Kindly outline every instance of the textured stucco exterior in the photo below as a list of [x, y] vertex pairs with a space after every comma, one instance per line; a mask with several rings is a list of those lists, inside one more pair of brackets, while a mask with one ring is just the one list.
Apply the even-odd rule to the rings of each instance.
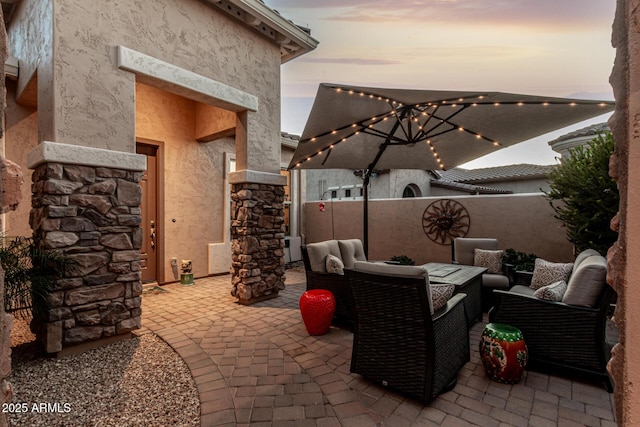
[[170, 266], [170, 258], [192, 259], [194, 277], [202, 277], [208, 274], [207, 244], [224, 241], [224, 226], [221, 220], [224, 216], [224, 153], [234, 153], [234, 138], [226, 138], [206, 143], [194, 143], [197, 117], [197, 103], [144, 84], [138, 84], [136, 94], [136, 133], [139, 141], [147, 140], [162, 143], [164, 156], [164, 171], [161, 184], [164, 194], [164, 205], [159, 207], [164, 213], [164, 220], [158, 231], [164, 242], [164, 259], [158, 260], [165, 282], [178, 280]]
[[[557, 262], [573, 260], [573, 249], [560, 222], [553, 217], [554, 213], [543, 195], [467, 196], [449, 197], [465, 206], [471, 219], [467, 237], [487, 237], [498, 238], [501, 249], [512, 248], [521, 252], [533, 253], [547, 260]], [[422, 223], [423, 212], [432, 203], [441, 198], [420, 198], [385, 200], [369, 200], [369, 259], [375, 260], [386, 259], [396, 255], [407, 255], [418, 263], [451, 261], [451, 246], [438, 244], [429, 239], [423, 230]], [[362, 201], [339, 201], [326, 204], [324, 212], [320, 212], [317, 203], [306, 203], [304, 207], [304, 232], [307, 243], [333, 239], [363, 238], [363, 220]], [[331, 210], [333, 209], [333, 228]]]
[[123, 0], [108, 2], [73, 0], [24, 0], [16, 9], [9, 31], [10, 51], [20, 62], [19, 92], [28, 82], [23, 81], [37, 71], [38, 85], [39, 141], [45, 140], [129, 152], [135, 151], [135, 75], [116, 68], [117, 46], [121, 45], [256, 96], [261, 107], [251, 117], [247, 132], [249, 148], [246, 152], [246, 159], [238, 159], [238, 163], [249, 169], [277, 173], [279, 164], [280, 80], [280, 51], [277, 45], [233, 21], [210, 5], [194, 0], [159, 0], [147, 2], [131, 2]]

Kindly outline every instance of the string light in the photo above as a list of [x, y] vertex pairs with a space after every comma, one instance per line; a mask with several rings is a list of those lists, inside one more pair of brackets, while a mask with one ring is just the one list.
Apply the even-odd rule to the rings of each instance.
[[[451, 103], [448, 99], [420, 104], [414, 104], [410, 109], [410, 113], [406, 117], [407, 125], [411, 127], [411, 122], [415, 122], [419, 131], [417, 137], [421, 139], [429, 133], [422, 133], [425, 128], [424, 124], [433, 118], [438, 120], [440, 124], [432, 128], [431, 131], [444, 124], [451, 126], [449, 130], [442, 131], [434, 135], [440, 135], [456, 128], [461, 132], [466, 132], [473, 135], [478, 139], [483, 139], [495, 146], [500, 146], [501, 144], [482, 135], [455, 125], [448, 120], [458, 112], [444, 119], [434, 115], [440, 105], [450, 105], [454, 108], [461, 108], [459, 112], [470, 106], [476, 107], [480, 104], [476, 102], [464, 103], [466, 99], [461, 97], [456, 100], [464, 104]], [[404, 117], [406, 113], [402, 108], [405, 104], [385, 97], [384, 102], [394, 106], [391, 111], [381, 116], [371, 118], [366, 125], [363, 121], [351, 124], [350, 127], [358, 129], [351, 134], [341, 138], [339, 142], [344, 142], [352, 136], [358, 135], [361, 129], [374, 129], [374, 124], [380, 121], [386, 121], [389, 117], [394, 116], [399, 120], [401, 113]], [[336, 93], [346, 92], [350, 95], [357, 94], [362, 97], [367, 96], [371, 99], [383, 100], [382, 96], [347, 88], [335, 87]], [[552, 104], [574, 106], [580, 104], [576, 102], [526, 102], [521, 101], [517, 102], [503, 102], [507, 104], [521, 106], [528, 104], [534, 104], [548, 106]], [[335, 135], [338, 131], [347, 128], [345, 127], [316, 135], [307, 141], [316, 142], [318, 137], [323, 137], [330, 134]], [[430, 139], [426, 141], [434, 155], [440, 167], [444, 167]], [[314, 156], [323, 154], [323, 149], [304, 159], [309, 162]], [[503, 103], [488, 101], [482, 104], [492, 104], [497, 107]], [[603, 101], [597, 105], [603, 108], [611, 104]], [[425, 123], [420, 123], [419, 116], [426, 117]], [[485, 99], [485, 95], [478, 95], [476, 99], [481, 100]], [[324, 149], [334, 149], [334, 143]], [[381, 130], [374, 130], [375, 133], [384, 134]], [[296, 163], [296, 167], [300, 167], [301, 163]], [[430, 108], [430, 112], [424, 111]], [[405, 141], [407, 145], [411, 141]]]

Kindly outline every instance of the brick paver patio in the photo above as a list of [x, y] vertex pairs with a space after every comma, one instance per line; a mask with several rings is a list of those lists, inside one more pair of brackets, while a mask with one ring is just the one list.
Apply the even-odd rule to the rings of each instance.
[[507, 385], [489, 381], [478, 356], [478, 344], [484, 324], [478, 322], [470, 331], [471, 359], [459, 373], [457, 385], [427, 406], [372, 384], [358, 375], [349, 373], [352, 334], [347, 330], [332, 327], [327, 335], [312, 337], [307, 334], [298, 309], [298, 299], [305, 289], [305, 273], [294, 269], [287, 271], [287, 287], [277, 298], [249, 306], [238, 305], [230, 294], [230, 276], [222, 276], [196, 280], [193, 286], [165, 285], [162, 292], [146, 292], [143, 298], [143, 333], [150, 329], [171, 345], [187, 363], [199, 390], [202, 426], [367, 426], [386, 425], [395, 427], [410, 426], [615, 426], [612, 395], [599, 385], [527, 371], [518, 385]]

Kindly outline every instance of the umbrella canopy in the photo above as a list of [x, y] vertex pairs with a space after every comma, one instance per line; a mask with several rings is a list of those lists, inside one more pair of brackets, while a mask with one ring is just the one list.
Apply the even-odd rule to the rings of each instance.
[[534, 137], [613, 110], [614, 102], [557, 98], [496, 92], [412, 90], [358, 87], [323, 83], [319, 87], [314, 104], [289, 168], [346, 169], [409, 169], [446, 170], [501, 149]]
[[319, 86], [314, 104], [289, 168], [320, 169], [362, 169], [364, 197], [364, 249], [368, 256], [368, 184], [374, 169], [407, 169], [446, 170], [495, 151], [560, 128], [612, 111], [614, 102], [558, 98], [497, 92], [414, 90], [358, 87], [324, 83]]

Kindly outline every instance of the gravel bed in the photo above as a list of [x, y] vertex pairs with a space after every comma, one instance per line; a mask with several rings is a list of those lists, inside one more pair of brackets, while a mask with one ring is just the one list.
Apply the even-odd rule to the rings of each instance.
[[16, 318], [12, 334], [12, 372], [9, 380], [14, 387], [13, 412], [9, 414], [9, 422], [14, 426], [200, 426], [199, 398], [195, 384], [185, 363], [168, 345], [154, 334], [149, 333], [80, 354], [58, 358], [47, 357], [34, 340], [25, 321]]

